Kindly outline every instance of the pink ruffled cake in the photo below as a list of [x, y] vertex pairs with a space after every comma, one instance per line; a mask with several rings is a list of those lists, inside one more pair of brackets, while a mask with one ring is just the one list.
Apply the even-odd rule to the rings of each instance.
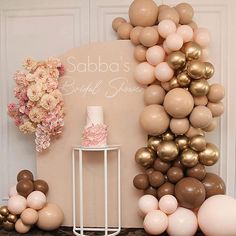
[[87, 112], [86, 125], [83, 131], [82, 136], [82, 140], [81, 145], [85, 147], [95, 147], [93, 148], [103, 147], [107, 145], [107, 133], [108, 133], [107, 129], [107, 125], [104, 124], [104, 121], [103, 110], [102, 106], [88, 106], [87, 108]]

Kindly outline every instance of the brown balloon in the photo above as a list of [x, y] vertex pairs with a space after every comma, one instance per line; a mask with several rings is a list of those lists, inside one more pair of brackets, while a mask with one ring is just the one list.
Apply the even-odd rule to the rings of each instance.
[[154, 136], [152, 138], [151, 136], [148, 140], [148, 142], [147, 146], [155, 151], [157, 151], [157, 148], [160, 143], [161, 143], [162, 139]]
[[159, 171], [163, 173], [164, 174], [166, 173], [171, 166], [171, 163], [162, 161], [160, 158], [157, 158], [154, 163], [154, 169], [157, 171]]
[[172, 167], [168, 170], [167, 175], [168, 179], [171, 183], [175, 184], [176, 183], [184, 177], [184, 173], [182, 169], [178, 167]]
[[143, 147], [143, 148], [138, 149], [135, 155], [135, 159], [137, 163], [146, 168], [151, 167], [153, 164], [156, 158], [156, 153], [150, 148]]
[[7, 206], [2, 206], [0, 209], [0, 213], [3, 217], [7, 217], [9, 214], [9, 212]]
[[144, 172], [148, 175], [149, 175], [155, 170], [153, 168], [149, 168]]
[[12, 223], [8, 221], [4, 221], [2, 224], [2, 227], [5, 229], [3, 230], [10, 231], [14, 230], [14, 223]]
[[149, 186], [149, 182], [148, 175], [146, 174], [139, 174], [135, 176], [133, 182], [134, 186], [138, 189], [142, 190], [146, 190]]
[[197, 208], [201, 206], [204, 201], [206, 196], [206, 192], [203, 184], [198, 180], [194, 178], [188, 177], [181, 179], [175, 186], [175, 195], [180, 205], [181, 206], [190, 209]]
[[25, 180], [29, 180], [33, 181], [33, 175], [31, 171], [27, 170], [23, 170], [19, 172], [17, 176], [17, 181], [19, 181], [23, 179]]
[[149, 182], [152, 187], [156, 188], [160, 186], [165, 182], [164, 175], [159, 171], [154, 171], [148, 176], [149, 178]]
[[34, 182], [34, 190], [36, 191], [40, 191], [44, 193], [46, 195], [49, 189], [49, 187], [46, 181], [39, 179], [35, 181]]
[[145, 196], [146, 194], [150, 195], [154, 195], [152, 196], [157, 197], [157, 190], [151, 186], [147, 188], [144, 192]]
[[226, 192], [226, 187], [224, 182], [222, 178], [219, 176], [213, 173], [207, 173], [204, 179], [202, 180], [202, 184], [204, 185], [206, 192], [206, 198], [208, 198], [215, 195], [221, 194], [225, 194]]
[[169, 54], [166, 60], [168, 64], [172, 69], [176, 70], [183, 67], [185, 64], [186, 60], [185, 55], [184, 53], [180, 51], [175, 51], [177, 52], [171, 52], [173, 53]]
[[207, 143], [206, 148], [205, 150], [199, 153], [199, 159], [200, 163], [207, 166], [211, 166], [215, 164], [218, 161], [219, 157], [220, 153], [219, 155], [219, 150], [216, 145], [215, 145], [211, 143]]
[[174, 195], [174, 188], [175, 190], [174, 184], [170, 183], [171, 182], [167, 182], [165, 183], [161, 186], [159, 187], [157, 191], [157, 195], [158, 199], [159, 199], [164, 196], [167, 195]]
[[18, 218], [17, 215], [11, 214], [10, 214], [7, 216], [7, 220], [12, 223], [15, 224]]
[[183, 170], [184, 171], [185, 170], [185, 166], [182, 165], [180, 158], [177, 158], [172, 164], [173, 167], [177, 167]]
[[30, 193], [34, 191], [34, 185], [32, 181], [27, 179], [23, 179], [21, 180], [20, 180], [16, 186], [17, 192], [22, 196], [27, 197]]
[[205, 178], [206, 174], [206, 170], [204, 165], [201, 165], [199, 162], [198, 164], [191, 168], [188, 168], [186, 172], [186, 175], [189, 177], [195, 178], [201, 181]]

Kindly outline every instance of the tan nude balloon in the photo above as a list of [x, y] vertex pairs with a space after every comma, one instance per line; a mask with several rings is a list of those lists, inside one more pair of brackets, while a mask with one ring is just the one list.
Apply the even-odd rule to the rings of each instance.
[[179, 14], [179, 20], [180, 24], [190, 24], [192, 20], [194, 13], [194, 11], [191, 5], [187, 3], [182, 3], [178, 4], [175, 8]]
[[212, 114], [210, 110], [210, 109], [205, 106], [196, 106], [191, 113], [189, 119], [191, 123], [192, 126], [196, 128], [202, 128], [206, 127], [211, 123], [212, 119]]
[[160, 12], [158, 16], [158, 22], [161, 22], [162, 20], [169, 19], [173, 21], [176, 25], [179, 23], [179, 15], [176, 9], [174, 8], [168, 7], [170, 8], [166, 8], [161, 11]]
[[165, 94], [166, 94], [164, 89], [159, 85], [151, 85], [146, 88], [144, 92], [144, 101], [146, 105], [157, 104], [162, 104], [164, 100]]
[[152, 27], [146, 27], [142, 29], [140, 33], [139, 40], [143, 46], [150, 47], [151, 47], [157, 44], [157, 43], [159, 39], [159, 35], [156, 29]]
[[170, 122], [170, 128], [173, 133], [177, 135], [181, 135], [187, 132], [189, 128], [189, 120], [186, 118], [182, 119], [178, 119], [172, 118]]
[[146, 54], [147, 48], [142, 45], [138, 45], [137, 47], [136, 45], [134, 52], [134, 56], [137, 61], [142, 62], [146, 61]]
[[213, 131], [217, 126], [217, 122], [218, 122], [217, 118], [213, 118], [211, 122], [207, 127], [203, 128], [204, 131], [209, 132]]
[[130, 33], [130, 39], [133, 44], [136, 45], [140, 44], [140, 39], [139, 41], [140, 34], [143, 28], [144, 27], [138, 26], [137, 26], [133, 28]]
[[224, 98], [225, 94], [225, 90], [223, 86], [219, 84], [213, 84], [211, 85], [210, 85], [208, 94], [207, 95], [208, 98], [210, 102], [217, 103], [219, 102]]
[[209, 102], [207, 105], [207, 107], [211, 110], [213, 117], [217, 117], [222, 115], [224, 112], [224, 106], [222, 102], [217, 103], [213, 103]]
[[201, 106], [206, 106], [208, 102], [207, 96], [201, 96], [199, 97], [194, 97], [194, 105], [196, 106], [203, 105]]
[[201, 135], [204, 136], [204, 131], [203, 133], [202, 129], [198, 128], [194, 128], [194, 127], [190, 125], [190, 126], [189, 130], [184, 134], [189, 138], [191, 138], [197, 135]]
[[117, 32], [120, 39], [125, 39], [123, 40], [127, 39], [130, 39], [130, 33], [133, 28], [133, 26], [131, 24], [127, 23], [122, 23], [118, 28]]
[[120, 17], [116, 17], [113, 21], [112, 23], [112, 27], [114, 31], [117, 31], [119, 26], [123, 23], [127, 22], [126, 21], [124, 18]]

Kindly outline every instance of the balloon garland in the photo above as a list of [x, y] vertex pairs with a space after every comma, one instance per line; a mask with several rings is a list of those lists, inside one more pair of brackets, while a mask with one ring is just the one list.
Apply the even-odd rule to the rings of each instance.
[[[133, 182], [136, 188], [143, 191], [144, 195], [139, 201], [139, 209], [144, 217], [144, 228], [149, 234], [156, 235], [160, 234], [167, 230], [169, 235], [194, 235], [199, 225], [206, 235], [219, 235], [213, 228], [215, 224], [211, 218], [203, 220], [206, 207], [200, 208], [204, 201], [211, 201], [217, 195], [219, 201], [227, 201], [221, 197], [225, 192], [225, 183], [217, 174], [207, 173], [205, 166], [213, 166], [219, 159], [219, 149], [212, 143], [206, 141], [205, 132], [209, 132], [215, 129], [217, 125], [217, 118], [223, 114], [224, 108], [222, 101], [225, 94], [224, 87], [219, 84], [210, 84], [208, 80], [214, 76], [214, 65], [208, 61], [208, 47], [210, 43], [210, 35], [207, 29], [198, 27], [193, 20], [194, 11], [191, 5], [186, 3], [181, 3], [173, 7], [165, 5], [157, 6], [153, 0], [134, 0], [129, 9], [129, 23], [122, 17], [115, 18], [112, 23], [112, 28], [118, 35], [119, 39], [129, 40], [135, 45], [134, 56], [139, 63], [136, 67], [134, 73], [134, 79], [141, 85], [145, 87], [144, 96], [145, 107], [140, 115], [139, 121], [142, 128], [148, 135], [147, 146], [139, 148], [135, 155], [135, 160], [145, 171], [135, 176]], [[236, 236], [236, 230], [233, 226], [236, 222], [229, 218], [225, 219], [208, 212], [207, 214], [218, 220], [220, 224], [227, 225], [227, 221], [231, 223], [231, 229], [224, 227], [224, 234], [230, 233]], [[196, 213], [199, 208], [202, 213], [197, 221]], [[236, 210], [236, 201], [230, 206]], [[212, 222], [208, 226], [206, 222]]]

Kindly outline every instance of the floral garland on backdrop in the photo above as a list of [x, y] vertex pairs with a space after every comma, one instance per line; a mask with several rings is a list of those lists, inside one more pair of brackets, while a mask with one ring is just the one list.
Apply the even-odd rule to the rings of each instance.
[[26, 59], [24, 63], [23, 62], [24, 71], [17, 71], [14, 76], [16, 84], [14, 91], [14, 95], [18, 102], [16, 103], [10, 103], [8, 106], [8, 115], [15, 121], [15, 125], [19, 128], [20, 131], [26, 134], [35, 134], [36, 151], [40, 152], [46, 149], [50, 146], [51, 139], [61, 134], [64, 124], [64, 106], [62, 94], [59, 89], [59, 79], [64, 73], [64, 68], [59, 59], [58, 58], [50, 57], [47, 61], [35, 61], [30, 58]]

